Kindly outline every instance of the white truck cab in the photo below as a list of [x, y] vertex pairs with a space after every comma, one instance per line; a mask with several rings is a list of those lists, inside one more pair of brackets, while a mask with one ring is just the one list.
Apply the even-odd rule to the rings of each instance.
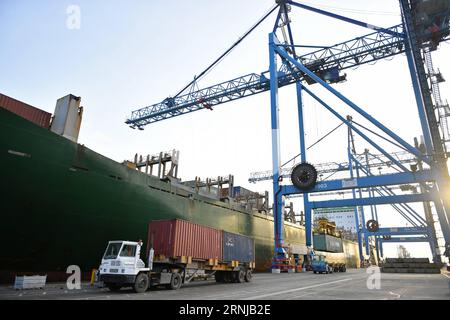
[[120, 241], [110, 241], [104, 254], [99, 269], [99, 281], [101, 281], [112, 291], [117, 291], [124, 287], [129, 286], [133, 287], [138, 292], [148, 288], [149, 282], [148, 274], [150, 270], [140, 258], [142, 242]]

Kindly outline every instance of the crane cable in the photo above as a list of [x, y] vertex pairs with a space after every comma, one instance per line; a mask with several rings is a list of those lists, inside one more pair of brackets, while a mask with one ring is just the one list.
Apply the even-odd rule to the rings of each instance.
[[[343, 125], [344, 125], [344, 122], [342, 122], [336, 127], [327, 133], [311, 145], [305, 150], [309, 150], [315, 146], [326, 138], [333, 133]], [[301, 153], [300, 153], [285, 163], [279, 168], [281, 168], [285, 166], [289, 163], [291, 162], [301, 155]]]
[[280, 6], [276, 4], [255, 24], [241, 37], [227, 50], [225, 52], [203, 71], [197, 76], [187, 85], [172, 98], [174, 98], [178, 97], [181, 94], [188, 88], [191, 86], [208, 73], [216, 66], [229, 54], [253, 31], [269, 16]]
[[405, 151], [409, 152], [405, 147], [383, 136], [376, 132], [361, 124], [353, 120], [352, 119], [352, 123], [355, 124], [371, 133], [384, 140], [401, 149]]

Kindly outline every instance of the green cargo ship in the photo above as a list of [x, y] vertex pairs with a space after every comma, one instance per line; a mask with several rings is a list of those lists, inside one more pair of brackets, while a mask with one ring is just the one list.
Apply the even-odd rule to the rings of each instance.
[[[68, 265], [78, 265], [85, 273], [97, 267], [107, 241], [114, 239], [125, 239], [130, 240], [145, 239], [149, 220], [178, 218], [253, 237], [256, 245], [256, 270], [265, 272], [270, 268], [274, 244], [273, 218], [267, 213], [243, 208], [242, 204], [232, 199], [215, 199], [176, 179], [160, 178], [138, 170], [126, 163], [118, 163], [79, 144], [6, 109], [0, 103], [0, 168], [1, 172], [0, 189], [1, 194], [0, 209], [2, 220], [0, 232], [4, 244], [0, 258], [0, 271], [3, 281], [9, 281], [16, 272], [59, 272], [64, 274]], [[344, 240], [344, 253], [327, 253], [327, 259], [345, 261], [349, 267], [357, 267], [359, 260], [357, 243]], [[305, 232], [302, 226], [286, 222], [284, 228], [286, 243], [305, 245]]]

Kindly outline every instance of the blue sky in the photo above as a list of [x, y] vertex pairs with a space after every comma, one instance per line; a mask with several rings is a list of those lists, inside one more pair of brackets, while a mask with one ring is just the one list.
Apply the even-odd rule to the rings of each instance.
[[[132, 158], [135, 153], [150, 154], [175, 148], [181, 151], [180, 174], [185, 181], [200, 175], [205, 178], [233, 173], [238, 184], [260, 191], [272, 189], [269, 182], [251, 186], [247, 182], [250, 172], [271, 169], [270, 101], [267, 93], [217, 107], [213, 112], [207, 110], [156, 124], [141, 132], [131, 130], [123, 123], [134, 109], [159, 102], [178, 91], [254, 24], [274, 4], [273, 0], [185, 1], [43, 0], [1, 0], [0, 5], [0, 92], [53, 113], [56, 99], [70, 93], [81, 96], [85, 112], [79, 141], [94, 150], [118, 161]], [[348, 81], [335, 87], [411, 142], [420, 132], [405, 56], [398, 56], [393, 59], [347, 71]], [[258, 73], [268, 69], [267, 36], [273, 24], [274, 17], [256, 31], [200, 84], [213, 84], [252, 72]], [[295, 37], [303, 44], [331, 45], [371, 31], [294, 8], [292, 16]], [[400, 23], [398, 0], [367, 1], [345, 0], [310, 0], [305, 2], [380, 26], [389, 27]], [[295, 93], [293, 87], [280, 89], [282, 152], [282, 163], [298, 153]], [[306, 98], [307, 140], [314, 141], [339, 123], [311, 101]], [[340, 130], [311, 156], [311, 162], [344, 161], [346, 156], [346, 130]], [[450, 67], [447, 60], [450, 52], [448, 44], [442, 44], [441, 49], [434, 54], [435, 62], [445, 76], [450, 77]], [[81, 10], [81, 30], [71, 30], [66, 27], [68, 5], [77, 5]], [[384, 226], [398, 222], [387, 209]], [[443, 83], [443, 97], [450, 97], [449, 83]], [[418, 252], [426, 252], [426, 246], [419, 245]], [[312, 87], [319, 93], [323, 93], [319, 88]]]

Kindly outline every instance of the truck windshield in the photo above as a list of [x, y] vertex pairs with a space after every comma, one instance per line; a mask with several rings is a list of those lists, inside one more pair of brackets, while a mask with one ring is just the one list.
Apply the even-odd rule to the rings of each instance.
[[108, 259], [116, 259], [120, 251], [120, 249], [122, 245], [122, 243], [110, 243], [108, 246], [103, 259], [107, 260]]
[[122, 250], [120, 254], [121, 257], [135, 257], [136, 251], [136, 246], [134, 245], [124, 245]]

